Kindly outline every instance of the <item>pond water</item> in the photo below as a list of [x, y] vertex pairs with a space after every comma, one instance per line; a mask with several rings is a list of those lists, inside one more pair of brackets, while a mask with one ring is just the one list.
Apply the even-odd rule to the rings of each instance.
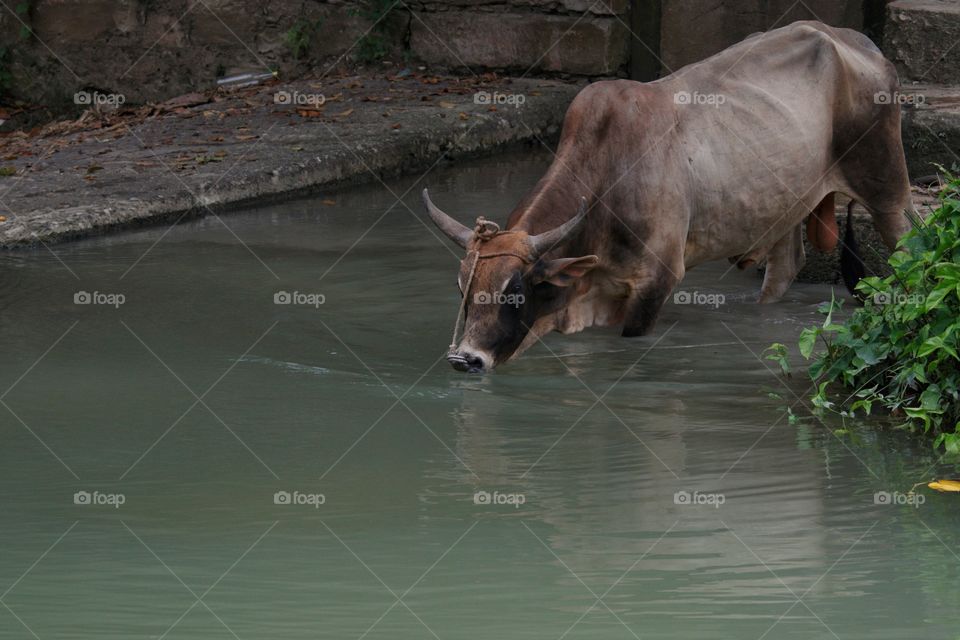
[[[793, 344], [831, 288], [797, 284], [780, 305], [755, 306], [758, 277], [717, 264], [691, 271], [682, 291], [724, 295], [721, 305], [667, 303], [653, 336], [624, 341], [613, 329], [550, 337], [517, 360], [484, 377], [453, 372], [443, 359], [457, 308], [456, 253], [427, 229], [417, 195], [426, 184], [438, 204], [467, 221], [481, 214], [500, 220], [545, 169], [549, 157], [526, 152], [436, 169], [420, 182], [412, 177], [233, 214], [54, 247], [0, 255], [0, 430], [0, 638], [463, 638], [838, 638], [960, 638], [960, 510], [955, 496], [925, 494], [922, 505], [904, 496], [914, 482], [954, 473], [920, 444], [876, 424], [854, 424], [846, 436], [810, 416], [806, 374], [782, 379], [758, 355], [773, 340]], [[274, 304], [278, 292], [298, 293], [294, 304]], [[74, 304], [78, 292], [87, 292], [92, 304]], [[895, 504], [876, 504], [879, 491]]]

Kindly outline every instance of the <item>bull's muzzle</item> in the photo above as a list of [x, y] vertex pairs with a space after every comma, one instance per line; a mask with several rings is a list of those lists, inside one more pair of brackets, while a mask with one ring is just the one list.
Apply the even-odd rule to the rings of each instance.
[[465, 351], [459, 350], [456, 352], [452, 352], [447, 356], [447, 360], [455, 370], [471, 373], [482, 373], [487, 369], [483, 359], [478, 355]]

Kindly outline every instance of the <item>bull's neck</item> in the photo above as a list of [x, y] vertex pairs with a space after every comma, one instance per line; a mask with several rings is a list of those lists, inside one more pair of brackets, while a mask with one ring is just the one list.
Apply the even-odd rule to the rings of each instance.
[[595, 199], [594, 193], [602, 193], [598, 184], [594, 184], [589, 171], [578, 172], [575, 176], [568, 166], [586, 166], [582, 163], [558, 156], [547, 172], [530, 192], [520, 202], [509, 217], [507, 227], [511, 230], [522, 230], [532, 235], [542, 233], [558, 226], [574, 217], [578, 210], [581, 198], [586, 198], [588, 206], [592, 205]]

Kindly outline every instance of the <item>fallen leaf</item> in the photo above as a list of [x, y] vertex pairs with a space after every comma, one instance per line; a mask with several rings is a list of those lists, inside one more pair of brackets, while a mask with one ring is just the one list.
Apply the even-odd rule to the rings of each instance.
[[960, 492], [960, 481], [945, 479], [931, 481], [927, 486], [932, 489], [942, 492]]
[[328, 206], [332, 206], [336, 205], [336, 201], [331, 199], [325, 199], [321, 201], [324, 205]]
[[98, 171], [103, 170], [104, 167], [97, 165], [92, 165], [87, 168], [87, 173], [90, 174], [94, 173]]
[[469, 119], [469, 115], [464, 112], [460, 112], [459, 114], [459, 118], [462, 120], [467, 120]]
[[249, 141], [258, 139], [259, 136], [255, 135], [237, 135], [236, 134], [235, 139], [239, 141]]
[[212, 99], [208, 96], [200, 93], [191, 93], [189, 94], [183, 95], [164, 102], [159, 105], [161, 108], [170, 109], [181, 108], [209, 103]]
[[324, 112], [318, 109], [298, 108], [296, 109], [297, 114], [304, 118], [319, 117], [324, 115]]
[[391, 126], [391, 128], [395, 130], [398, 129], [399, 129], [402, 127], [401, 123], [396, 123]]
[[335, 114], [335, 116], [340, 117], [344, 117], [348, 116], [353, 113], [354, 110], [355, 109], [351, 108], [337, 114]]
[[439, 101], [439, 106], [445, 109], [452, 109], [456, 107], [456, 104], [451, 102], [445, 101]]

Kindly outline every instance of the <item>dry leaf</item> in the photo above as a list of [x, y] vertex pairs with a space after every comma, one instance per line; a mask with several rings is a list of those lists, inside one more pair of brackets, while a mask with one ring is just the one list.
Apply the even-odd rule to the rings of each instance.
[[439, 106], [445, 109], [452, 109], [456, 107], [456, 105], [457, 104], [446, 101], [439, 101]]
[[960, 481], [946, 479], [942, 479], [927, 483], [929, 488], [942, 492], [960, 492]]
[[336, 201], [331, 199], [325, 199], [321, 201], [324, 205], [328, 206], [332, 206], [336, 205]]

